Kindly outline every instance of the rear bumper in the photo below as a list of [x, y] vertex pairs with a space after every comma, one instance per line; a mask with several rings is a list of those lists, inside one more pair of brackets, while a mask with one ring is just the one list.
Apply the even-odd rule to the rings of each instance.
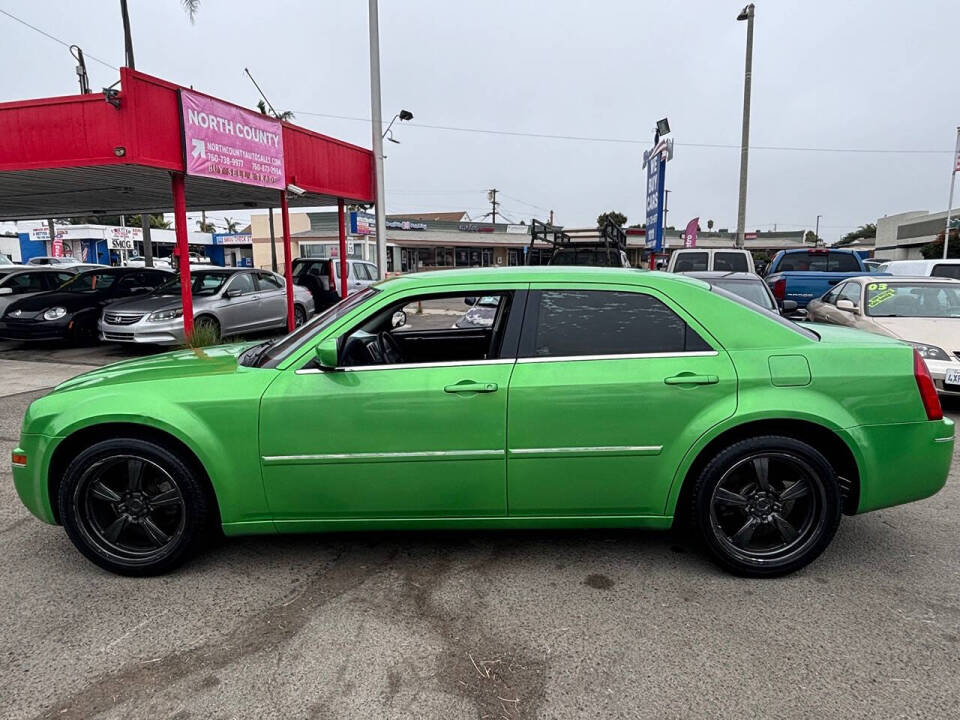
[[859, 452], [858, 463], [860, 467], [860, 494], [856, 512], [860, 513], [926, 498], [936, 493], [945, 485], [952, 461], [954, 444], [954, 422], [946, 418], [938, 421], [861, 426], [846, 429], [854, 446]]
[[960, 362], [927, 360], [925, 361], [933, 379], [938, 392], [943, 395], [949, 396], [960, 397], [960, 385], [955, 385], [945, 386], [944, 381], [945, 374], [948, 369], [960, 369]]

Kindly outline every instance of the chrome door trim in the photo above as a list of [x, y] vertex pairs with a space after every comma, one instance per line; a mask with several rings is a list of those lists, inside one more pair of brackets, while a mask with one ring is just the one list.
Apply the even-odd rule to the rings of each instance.
[[287, 455], [263, 456], [262, 459], [265, 464], [337, 464], [361, 462], [393, 462], [416, 461], [428, 459], [457, 460], [485, 459], [495, 457], [504, 457], [504, 451], [496, 449], [477, 449], [475, 450], [416, 451], [410, 452], [373, 452]]
[[587, 361], [617, 359], [669, 358], [704, 357], [713, 357], [719, 355], [718, 351], [713, 350], [709, 351], [671, 352], [639, 353], [592, 355], [560, 356], [528, 357], [517, 358], [517, 362], [525, 364], [530, 363], [560, 362], [573, 361]]
[[647, 456], [658, 455], [662, 452], [663, 446], [658, 445], [638, 446], [590, 446], [568, 447], [522, 448], [509, 449], [508, 452], [511, 457], [520, 456], [516, 459], [531, 458], [541, 458], [561, 456], [568, 457], [613, 456]]

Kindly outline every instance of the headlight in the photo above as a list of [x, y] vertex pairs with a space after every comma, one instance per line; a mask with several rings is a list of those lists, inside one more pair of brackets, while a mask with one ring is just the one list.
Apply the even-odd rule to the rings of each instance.
[[906, 341], [914, 347], [915, 347], [922, 357], [926, 360], [947, 361], [951, 360], [950, 356], [942, 349], [936, 346], [912, 341]]
[[57, 306], [59, 307], [48, 308], [43, 314], [43, 319], [46, 320], [51, 321], [59, 319], [66, 315], [66, 309], [63, 307]]
[[173, 320], [182, 317], [183, 313], [182, 308], [172, 310], [158, 311], [150, 314], [147, 319], [149, 321], [164, 321]]

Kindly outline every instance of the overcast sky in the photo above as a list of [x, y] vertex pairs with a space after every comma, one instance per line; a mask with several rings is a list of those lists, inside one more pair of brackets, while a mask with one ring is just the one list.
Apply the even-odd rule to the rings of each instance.
[[[386, 144], [386, 182], [388, 211], [466, 210], [475, 216], [487, 211], [486, 188], [499, 188], [505, 216], [518, 221], [555, 211], [558, 224], [588, 226], [603, 209], [621, 210], [631, 223], [642, 222], [644, 190], [641, 160], [657, 118], [668, 116], [678, 148], [665, 177], [670, 194], [668, 224], [681, 225], [694, 216], [732, 230], [736, 225], [745, 30], [736, 1], [556, 0], [380, 0], [384, 116], [406, 108], [416, 114], [413, 123], [394, 128], [401, 145]], [[757, 2], [752, 109], [747, 230], [812, 227], [821, 213], [821, 234], [830, 242], [859, 224], [900, 211], [945, 209], [955, 129], [960, 122], [956, 34], [960, 21], [960, 2], [946, 1], [761, 0]], [[192, 26], [176, 0], [130, 0], [137, 69], [252, 107], [259, 97], [242, 70], [249, 66], [277, 109], [295, 111], [297, 123], [369, 148], [370, 124], [324, 117], [320, 114], [367, 118], [370, 110], [366, 3], [362, 0], [204, 0]], [[94, 89], [114, 83], [118, 72], [94, 61], [90, 55], [117, 66], [124, 60], [119, 3], [112, 0], [0, 0], [0, 8], [84, 49]], [[0, 100], [74, 93], [77, 87], [72, 60], [63, 46], [0, 14]], [[420, 128], [417, 124], [627, 140], [614, 143], [509, 136]], [[822, 152], [762, 149], [758, 146], [880, 150], [934, 150], [938, 153]], [[684, 143], [720, 144], [734, 147], [698, 147]]]

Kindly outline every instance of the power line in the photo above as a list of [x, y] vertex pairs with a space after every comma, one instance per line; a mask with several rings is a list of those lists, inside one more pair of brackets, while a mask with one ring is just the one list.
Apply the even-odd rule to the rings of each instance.
[[[73, 43], [69, 43], [41, 29], [1, 8], [0, 14], [4, 15], [15, 21], [58, 43], [69, 49]], [[119, 71], [118, 67], [96, 57], [89, 53], [84, 53], [85, 57], [90, 59], [114, 70]]]

